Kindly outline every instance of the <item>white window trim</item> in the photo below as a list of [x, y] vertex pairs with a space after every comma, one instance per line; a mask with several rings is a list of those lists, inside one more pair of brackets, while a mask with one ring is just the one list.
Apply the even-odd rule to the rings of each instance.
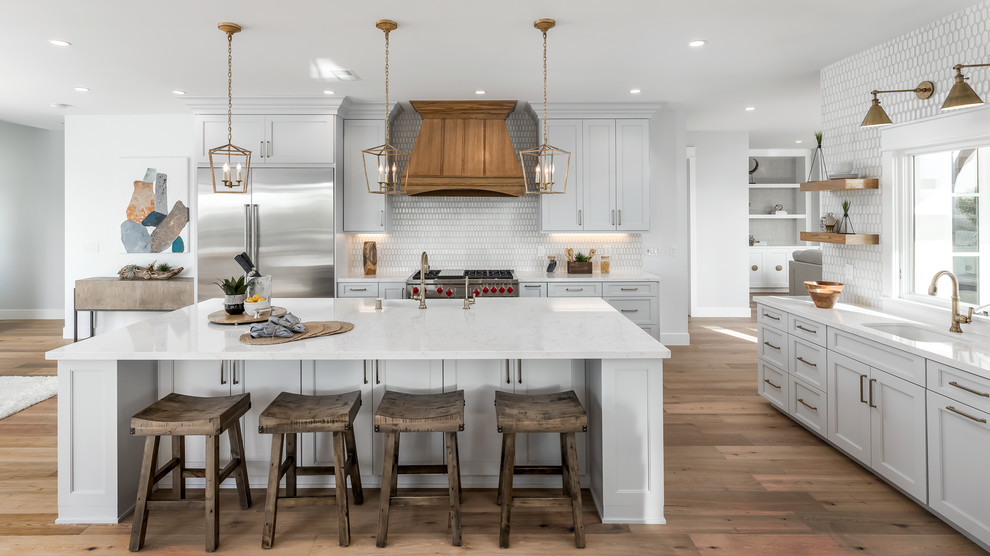
[[902, 296], [900, 273], [904, 264], [905, 242], [912, 238], [912, 197], [906, 184], [912, 184], [912, 157], [917, 154], [990, 144], [990, 105], [979, 108], [959, 110], [912, 122], [887, 126], [881, 130], [881, 155], [882, 173], [880, 184], [883, 220], [882, 235], [882, 309], [919, 315], [932, 308], [948, 309], [950, 303], [946, 300], [925, 295]]

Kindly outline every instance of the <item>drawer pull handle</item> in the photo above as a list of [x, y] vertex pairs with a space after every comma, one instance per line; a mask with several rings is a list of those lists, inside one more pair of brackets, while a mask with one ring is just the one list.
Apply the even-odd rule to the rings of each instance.
[[751, 267], [753, 271], [757, 271], [758, 270], [758, 266], [756, 265], [754, 265]]
[[971, 389], [965, 386], [960, 385], [955, 381], [950, 381], [948, 384], [955, 387], [976, 395], [990, 398], [990, 393], [986, 393]]
[[781, 389], [781, 386], [775, 384], [768, 379], [764, 379], [764, 382], [777, 389]]
[[782, 267], [781, 265], [777, 265], [775, 268], [776, 271], [782, 271]]
[[506, 382], [507, 384], [511, 384], [510, 364], [510, 360], [506, 358], [505, 362], [506, 368]]
[[638, 288], [620, 288], [620, 291], [638, 291]]
[[779, 321], [780, 319], [779, 317], [775, 317], [771, 315], [764, 312], [763, 315], [766, 318], [768, 318]]
[[774, 349], [779, 351], [781, 348], [770, 343], [766, 341], [765, 340], [764, 344]]
[[797, 401], [806, 407], [816, 412], [818, 411], [817, 407], [812, 406], [807, 403], [802, 399], [804, 398], [798, 398]]
[[584, 288], [566, 288], [566, 291], [572, 292], [570, 291], [575, 291], [579, 292], [584, 290]]
[[806, 328], [801, 325], [796, 325], [796, 329], [797, 328], [802, 330], [813, 334], [817, 334], [817, 331], [812, 329]]
[[859, 383], [860, 389], [860, 402], [866, 404], [868, 403], [866, 399], [864, 397], [864, 388], [863, 379], [867, 377], [867, 375], [860, 375]]
[[359, 292], [363, 292], [367, 291], [367, 288], [350, 288], [350, 291]]
[[869, 379], [869, 401], [868, 405], [872, 408], [877, 408], [878, 406], [874, 404], [873, 385], [874, 382], [877, 382], [877, 379]]
[[957, 410], [952, 406], [946, 406], [946, 409], [952, 412], [972, 420], [978, 422], [986, 424], [987, 420], [984, 418], [980, 418], [974, 417], [968, 414], [961, 411]]
[[640, 311], [637, 309], [620, 309], [620, 312], [627, 313], [634, 313]]
[[813, 363], [810, 362], [804, 359], [800, 356], [799, 355], [796, 359], [801, 362], [807, 365], [817, 368], [817, 364]]
[[540, 288], [543, 286], [539, 285], [524, 285], [525, 288]]

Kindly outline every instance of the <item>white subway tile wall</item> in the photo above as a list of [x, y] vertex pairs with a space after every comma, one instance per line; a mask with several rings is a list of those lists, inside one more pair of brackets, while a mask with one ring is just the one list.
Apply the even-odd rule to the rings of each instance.
[[[361, 269], [363, 241], [376, 241], [378, 256], [378, 270], [380, 274], [411, 272], [419, 267], [421, 251], [427, 251], [432, 268], [463, 268], [512, 269], [523, 272], [537, 272], [546, 268], [548, 255], [556, 255], [561, 266], [567, 246], [586, 253], [592, 248], [610, 256], [612, 269], [627, 271], [641, 270], [643, 252], [640, 234], [543, 234], [539, 232], [539, 200], [535, 195], [512, 198], [482, 197], [420, 197], [394, 196], [389, 199], [392, 223], [387, 234], [356, 234], [348, 237], [348, 263], [351, 270]], [[527, 113], [513, 111], [506, 121], [515, 150], [535, 147], [540, 142], [536, 120]], [[397, 148], [408, 152], [412, 150], [422, 119], [415, 110], [402, 111], [392, 124], [391, 136]]]
[[[935, 84], [935, 95], [924, 101], [909, 93], [880, 95], [881, 105], [896, 124], [937, 115], [953, 81], [953, 65], [985, 63], [990, 59], [990, 0], [965, 9], [826, 67], [820, 73], [824, 139], [823, 147], [830, 172], [855, 171], [866, 177], [879, 177], [881, 172], [879, 128], [859, 128], [869, 106], [871, 90], [908, 89], [927, 79]], [[843, 301], [878, 309], [882, 292], [882, 252], [880, 246], [847, 246], [823, 244], [823, 279], [844, 282]], [[856, 232], [880, 234], [882, 225], [880, 191], [858, 192], [823, 192], [821, 210], [841, 217], [843, 200], [851, 201], [850, 213]], [[965, 72], [975, 90], [986, 100], [990, 95], [990, 71], [986, 68], [973, 68]], [[846, 265], [852, 265], [852, 276], [846, 276]]]

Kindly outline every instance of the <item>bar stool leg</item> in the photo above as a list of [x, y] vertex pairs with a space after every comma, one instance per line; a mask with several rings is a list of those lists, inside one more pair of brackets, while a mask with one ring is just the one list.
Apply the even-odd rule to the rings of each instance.
[[355, 439], [353, 427], [343, 433], [348, 458], [352, 493], [355, 505], [359, 505], [363, 504], [363, 490], [362, 486]]
[[503, 433], [502, 438], [501, 457], [500, 461], [497, 493], [496, 504], [501, 505], [503, 500], [502, 497], [503, 475], [502, 470], [505, 464], [507, 436]]
[[501, 514], [499, 538], [499, 548], [508, 548], [509, 544], [510, 521], [512, 502], [512, 490], [515, 454], [515, 433], [503, 433], [503, 454], [501, 472], [500, 470], [501, 484], [500, 492], [501, 500]]
[[450, 517], [452, 533], [452, 542], [453, 546], [461, 546], [462, 542], [461, 525], [460, 500], [461, 492], [460, 483], [459, 462], [457, 454], [457, 432], [446, 432], [446, 446], [448, 483], [449, 487], [450, 513]]
[[585, 536], [583, 522], [581, 493], [579, 481], [578, 462], [576, 447], [575, 433], [571, 432], [562, 434], [565, 440], [567, 457], [565, 462], [569, 486], [575, 535], [575, 546], [578, 548], [585, 548]]
[[567, 447], [565, 433], [560, 433], [559, 436], [560, 443], [561, 465], [562, 475], [561, 473], [563, 495], [567, 497], [571, 497], [570, 485], [569, 470], [566, 462], [567, 460]]
[[392, 480], [390, 490], [390, 496], [397, 496], [397, 483], [399, 472], [399, 450], [400, 438], [399, 433], [395, 433], [394, 438], [394, 463], [394, 472], [392, 476]]
[[279, 492], [280, 472], [284, 434], [272, 434], [272, 440], [271, 453], [265, 507], [265, 521], [263, 527], [262, 548], [271, 548], [275, 537], [277, 510], [277, 501]]
[[235, 420], [233, 424], [228, 430], [232, 457], [239, 459], [240, 463], [236, 468], [234, 472], [234, 476], [241, 509], [249, 509], [252, 503], [246, 462], [246, 458], [239, 420]]
[[459, 444], [455, 433], [454, 439], [455, 453], [455, 457], [457, 464], [458, 497], [459, 501], [462, 505], [464, 501], [460, 474], [459, 459]]
[[393, 477], [396, 471], [395, 466], [396, 456], [395, 451], [398, 443], [396, 438], [399, 432], [387, 432], [384, 444], [385, 451], [383, 465], [382, 488], [381, 487], [379, 518], [376, 543], [377, 548], [386, 547], [389, 517], [390, 497], [390, 486], [393, 482]]
[[134, 521], [132, 528], [129, 550], [133, 552], [139, 551], [144, 545], [149, 512], [147, 507], [147, 503], [153, 489], [158, 456], [158, 450], [160, 437], [156, 436], [146, 436], [144, 454], [139, 479], [137, 502], [134, 512]]
[[346, 457], [344, 435], [340, 432], [333, 432], [335, 483], [339, 545], [346, 548], [350, 541], [349, 513], [346, 478]]
[[285, 474], [286, 482], [286, 497], [293, 497], [297, 496], [297, 475], [296, 470], [298, 461], [296, 445], [297, 439], [297, 434], [293, 433], [286, 434], [286, 459], [290, 462]]
[[219, 484], [219, 435], [206, 435], [205, 490], [205, 507], [206, 531], [205, 552], [214, 552], [218, 546], [219, 540], [219, 514], [218, 510]]
[[176, 500], [185, 499], [186, 496], [185, 483], [183, 476], [183, 472], [185, 468], [185, 437], [176, 435], [171, 437], [172, 456], [179, 459], [178, 466], [172, 470], [172, 498]]

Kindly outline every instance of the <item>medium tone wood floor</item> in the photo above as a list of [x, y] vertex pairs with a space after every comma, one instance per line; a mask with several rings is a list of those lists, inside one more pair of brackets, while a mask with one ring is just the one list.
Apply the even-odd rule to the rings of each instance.
[[[586, 554], [641, 554], [820, 555], [843, 554], [906, 555], [952, 555], [985, 554], [979, 547], [774, 409], [756, 394], [756, 323], [749, 319], [695, 319], [690, 323], [693, 346], [672, 348], [673, 356], [664, 366], [666, 525], [644, 526], [602, 525], [585, 491]], [[55, 397], [0, 421], [0, 554], [126, 554], [131, 525], [56, 525], [56, 401]], [[378, 492], [369, 488], [363, 506], [351, 506], [352, 545], [341, 553], [439, 554], [466, 551], [507, 554], [575, 553], [569, 511], [544, 513], [538, 509], [514, 508], [511, 550], [497, 549], [499, 515], [492, 490], [465, 491], [463, 548], [450, 547], [443, 508], [398, 508], [392, 513], [388, 549], [374, 548]], [[255, 506], [240, 511], [233, 489], [222, 493], [220, 553], [316, 555], [338, 553], [334, 508], [291, 508], [280, 511], [275, 546], [270, 552], [260, 549], [264, 491], [253, 491]], [[55, 374], [54, 365], [43, 360], [43, 352], [63, 344], [60, 321], [0, 322], [0, 375]], [[152, 511], [145, 553], [203, 553], [204, 521], [200, 510]]]

